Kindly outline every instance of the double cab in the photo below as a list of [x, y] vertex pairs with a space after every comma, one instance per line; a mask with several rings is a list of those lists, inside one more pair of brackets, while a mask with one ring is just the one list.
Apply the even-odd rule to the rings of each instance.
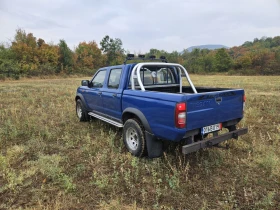
[[[187, 71], [182, 65], [174, 63], [167, 63], [167, 60], [163, 56], [158, 59], [153, 56], [147, 58], [141, 56], [138, 58], [141, 62], [104, 67], [97, 71], [91, 80], [83, 80], [80, 87], [78, 87], [75, 99], [76, 105], [76, 112], [80, 121], [88, 121], [93, 117], [111, 124], [122, 129], [124, 143], [128, 151], [134, 155], [140, 157], [146, 155], [152, 158], [159, 157], [163, 154], [163, 146], [167, 142], [174, 142], [181, 143], [182, 147], [182, 153], [187, 154], [198, 150], [204, 148], [215, 146], [224, 141], [230, 139], [236, 139], [240, 136], [249, 132], [247, 128], [236, 129], [236, 126], [243, 117], [245, 102], [245, 94], [243, 89], [216, 88], [206, 87], [195, 87], [191, 80]], [[131, 60], [135, 59], [133, 55], [129, 55], [126, 60]]]

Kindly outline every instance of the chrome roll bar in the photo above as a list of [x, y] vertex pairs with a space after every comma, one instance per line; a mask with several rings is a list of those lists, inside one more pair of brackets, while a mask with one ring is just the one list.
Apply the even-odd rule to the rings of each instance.
[[[182, 65], [174, 63], [168, 63], [150, 62], [143, 62], [145, 63], [140, 63], [136, 64], [132, 70], [131, 77], [131, 86], [132, 90], [136, 90], [135, 89], [134, 79], [137, 78], [139, 86], [140, 86], [141, 90], [141, 91], [145, 91], [145, 88], [141, 80], [140, 73], [140, 69], [144, 66], [154, 66], [167, 67], [165, 66], [179, 67], [180, 73], [179, 71], [180, 93], [182, 93], [182, 68], [188, 81], [194, 93], [197, 93], [197, 91], [192, 82], [186, 70]], [[136, 70], [136, 74], [135, 76], [135, 72]]]

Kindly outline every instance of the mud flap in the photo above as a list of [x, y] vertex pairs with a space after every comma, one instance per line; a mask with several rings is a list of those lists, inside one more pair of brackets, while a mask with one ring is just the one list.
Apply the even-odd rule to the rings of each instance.
[[153, 135], [146, 131], [145, 130], [145, 134], [147, 146], [148, 157], [151, 158], [157, 158], [162, 156], [163, 154], [163, 142], [160, 140], [159, 140]]

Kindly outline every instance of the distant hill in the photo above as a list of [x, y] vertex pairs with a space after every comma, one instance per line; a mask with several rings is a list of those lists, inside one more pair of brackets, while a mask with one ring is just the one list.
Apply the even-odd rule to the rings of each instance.
[[217, 49], [224, 48], [228, 49], [229, 47], [222, 45], [200, 45], [196, 46], [192, 46], [186, 49], [190, 52], [194, 49], [198, 48], [199, 49], [206, 49], [213, 50]]

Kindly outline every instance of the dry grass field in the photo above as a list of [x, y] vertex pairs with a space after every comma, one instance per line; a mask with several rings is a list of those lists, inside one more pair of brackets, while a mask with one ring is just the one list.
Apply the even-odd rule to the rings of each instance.
[[121, 136], [121, 131], [98, 120], [94, 120], [89, 123], [80, 123], [76, 117], [74, 99], [76, 89], [82, 78], [52, 79], [24, 79], [17, 81], [0, 81], [0, 209], [160, 209], [279, 209], [280, 203], [280, 77], [242, 76], [211, 76], [191, 75], [192, 79], [197, 86], [244, 88], [247, 96], [245, 118], [240, 122], [239, 127], [249, 126], [249, 132], [237, 141], [229, 140], [230, 146], [229, 150], [214, 148], [203, 150], [184, 156], [180, 153], [179, 146], [168, 152], [161, 158], [152, 160], [145, 158], [136, 158], [131, 156], [124, 147]]

